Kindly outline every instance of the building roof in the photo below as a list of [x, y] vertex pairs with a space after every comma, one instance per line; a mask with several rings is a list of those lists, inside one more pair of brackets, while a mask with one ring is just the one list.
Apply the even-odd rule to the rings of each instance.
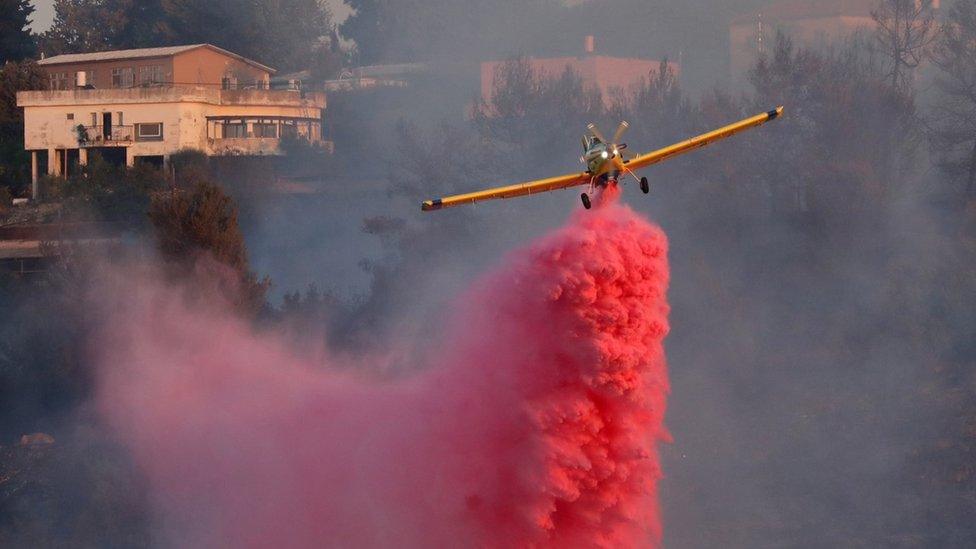
[[757, 20], [758, 14], [762, 14], [763, 18], [772, 21], [783, 21], [822, 18], [837, 17], [870, 17], [871, 11], [878, 3], [874, 0], [780, 0], [782, 1], [771, 2], [761, 9], [735, 18], [733, 24], [753, 23]]
[[44, 66], [79, 63], [122, 60], [127, 59], [140, 59], [166, 57], [173, 56], [200, 48], [207, 48], [242, 61], [260, 69], [265, 70], [273, 74], [277, 70], [229, 51], [210, 44], [194, 44], [188, 45], [120, 50], [75, 54], [66, 54], [54, 56], [39, 60], [38, 64]]

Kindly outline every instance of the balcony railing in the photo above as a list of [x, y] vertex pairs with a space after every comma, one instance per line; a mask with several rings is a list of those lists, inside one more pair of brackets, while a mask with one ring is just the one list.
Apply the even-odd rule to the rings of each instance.
[[108, 146], [134, 142], [134, 126], [130, 125], [112, 125], [107, 128], [101, 125], [95, 126], [80, 126], [76, 129], [81, 146]]

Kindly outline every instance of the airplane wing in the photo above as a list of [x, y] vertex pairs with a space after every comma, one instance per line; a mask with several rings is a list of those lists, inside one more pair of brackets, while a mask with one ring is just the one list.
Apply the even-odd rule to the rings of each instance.
[[783, 106], [770, 111], [741, 121], [653, 152], [638, 156], [624, 163], [631, 170], [635, 170], [659, 163], [732, 136], [743, 131], [759, 126], [780, 116], [783, 112]]
[[[510, 198], [557, 190], [588, 184], [591, 177], [586, 173], [578, 173], [487, 190], [426, 201], [422, 203], [422, 211], [430, 211], [488, 200]], [[631, 170], [635, 170], [658, 163], [726, 138], [751, 128], [759, 126], [778, 117], [783, 111], [783, 106], [773, 110], [648, 154], [640, 155], [624, 163]]]
[[488, 200], [518, 197], [562, 189], [590, 183], [590, 176], [585, 173], [580, 173], [529, 182], [471, 193], [446, 197], [422, 202], [422, 211], [430, 211]]

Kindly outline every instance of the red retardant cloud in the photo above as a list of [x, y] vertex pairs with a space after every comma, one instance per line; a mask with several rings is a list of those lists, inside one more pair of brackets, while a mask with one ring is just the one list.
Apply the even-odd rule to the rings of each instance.
[[430, 342], [428, 368], [408, 379], [390, 381], [352, 375], [357, 369], [334, 358], [320, 362], [296, 355], [279, 336], [260, 334], [218, 307], [191, 306], [180, 290], [133, 272], [112, 281], [115, 298], [105, 305], [106, 319], [95, 342], [100, 366], [97, 401], [100, 412], [132, 454], [148, 482], [166, 543], [184, 547], [618, 547], [659, 545], [661, 534], [655, 487], [661, 475], [655, 444], [668, 438], [663, 423], [668, 385], [662, 340], [667, 336], [667, 243], [663, 232], [611, 200], [599, 209], [575, 214], [566, 226], [517, 253], [458, 299], [439, 340]]

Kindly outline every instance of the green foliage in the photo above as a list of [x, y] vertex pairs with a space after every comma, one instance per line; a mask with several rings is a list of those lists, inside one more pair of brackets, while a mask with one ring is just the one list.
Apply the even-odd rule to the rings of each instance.
[[284, 334], [299, 348], [306, 347], [316, 350], [325, 342], [334, 336], [333, 322], [347, 312], [341, 300], [329, 293], [323, 293], [313, 284], [308, 287], [303, 295], [300, 291], [284, 294], [282, 305], [276, 312], [275, 322]]
[[36, 48], [35, 38], [30, 29], [30, 17], [35, 9], [29, 0], [0, 0], [0, 67], [8, 61], [20, 61], [31, 57], [35, 54]]
[[122, 449], [110, 442], [107, 435], [94, 428], [88, 427], [63, 437], [59, 435], [55, 444], [46, 446], [0, 446], [0, 545], [7, 547], [145, 547], [151, 545], [149, 502], [135, 468]]
[[43, 49], [49, 54], [202, 43], [210, 43], [285, 71], [300, 69], [322, 63], [329, 50], [326, 39], [331, 25], [331, 16], [325, 6], [317, 0], [258, 0], [242, 2], [238, 0], [57, 0], [55, 4], [56, 15], [53, 27], [43, 37]]
[[77, 320], [83, 312], [83, 293], [78, 290], [82, 284], [79, 278], [57, 274], [40, 280], [23, 279], [0, 272], [0, 306], [14, 321], [0, 322], [0, 399], [5, 403], [0, 418], [0, 440], [6, 441], [28, 430], [43, 430], [50, 427], [36, 422], [60, 415], [86, 398], [92, 382], [90, 372], [86, 369], [83, 349], [87, 328]]
[[367, 64], [382, 61], [385, 50], [382, 37], [390, 38], [389, 31], [393, 31], [392, 19], [385, 14], [384, 7], [392, 3], [375, 0], [347, 0], [346, 4], [351, 7], [354, 11], [341, 26], [341, 31], [344, 36], [355, 41], [357, 46], [357, 52], [360, 62]]
[[170, 156], [170, 165], [173, 172], [182, 187], [187, 188], [191, 188], [200, 183], [206, 183], [211, 181], [213, 174], [209, 157], [201, 151], [193, 149], [183, 149]]
[[70, 53], [93, 52], [110, 50], [116, 41], [125, 14], [112, 10], [106, 0], [54, 0], [55, 16], [52, 27], [41, 36], [40, 45], [43, 52], [49, 56]]
[[149, 166], [139, 165], [131, 168], [114, 166], [104, 161], [96, 151], [91, 151], [88, 166], [83, 166], [67, 179], [46, 177], [41, 181], [42, 196], [45, 201], [61, 203], [62, 207], [62, 220], [67, 221], [92, 221], [116, 223], [130, 229], [139, 231], [146, 228], [146, 212], [149, 207], [151, 194], [165, 187], [165, 178], [161, 172]]
[[237, 209], [233, 201], [211, 180], [199, 179], [190, 187], [174, 187], [153, 197], [149, 212], [149, 218], [153, 225], [158, 249], [173, 275], [181, 280], [193, 279], [202, 255], [208, 256], [229, 269], [232, 276], [227, 280], [219, 274], [205, 282], [215, 283], [221, 295], [236, 306], [241, 313], [253, 317], [266, 307], [266, 294], [270, 286], [269, 279], [259, 280], [249, 269], [245, 244], [239, 227]]
[[30, 182], [30, 155], [24, 151], [23, 111], [16, 106], [16, 95], [17, 91], [44, 89], [46, 82], [42, 73], [34, 62], [27, 61], [21, 63], [9, 62], [0, 67], [0, 187], [6, 187], [16, 195], [24, 194]]
[[335, 170], [338, 163], [336, 158], [322, 145], [318, 143], [310, 143], [307, 139], [286, 137], [281, 140], [281, 148], [285, 155], [279, 163], [281, 174], [287, 177], [299, 178], [308, 177], [319, 177], [323, 174], [327, 174]]

